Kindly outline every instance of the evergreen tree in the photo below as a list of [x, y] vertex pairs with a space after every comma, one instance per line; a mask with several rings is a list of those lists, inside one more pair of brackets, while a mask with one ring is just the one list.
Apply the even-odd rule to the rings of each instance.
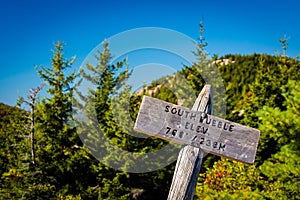
[[[141, 101], [141, 96], [135, 94], [131, 95], [131, 89], [126, 80], [130, 74], [126, 65], [125, 67], [126, 59], [115, 64], [110, 63], [111, 57], [108, 46], [108, 42], [104, 41], [102, 45], [103, 50], [96, 55], [97, 65], [86, 64], [87, 70], [81, 72], [84, 78], [90, 82], [95, 86], [95, 90], [89, 90], [89, 95], [78, 95], [82, 98], [78, 102], [85, 102], [84, 108], [87, 121], [79, 122], [83, 139], [94, 156], [102, 162], [97, 166], [98, 173], [99, 199], [128, 199], [130, 194], [139, 191], [143, 191], [144, 195], [154, 198], [166, 198], [172, 175], [173, 166], [147, 174], [129, 173], [126, 171], [134, 171], [135, 168], [143, 168], [145, 169], [153, 167], [153, 163], [147, 161], [146, 153], [153, 151], [168, 143], [159, 139], [147, 138], [138, 138], [134, 137], [133, 126]], [[96, 122], [93, 116], [93, 108], [95, 113], [97, 122]], [[162, 182], [166, 182], [165, 187], [161, 187]], [[97, 123], [100, 128], [97, 131]], [[116, 171], [118, 169], [124, 172]]]
[[79, 99], [75, 100], [78, 102], [77, 106], [79, 111], [84, 108], [85, 121], [77, 121], [81, 138], [84, 142], [89, 150], [95, 157], [101, 161], [96, 165], [97, 175], [98, 198], [103, 199], [117, 199], [128, 198], [131, 189], [125, 187], [121, 181], [120, 181], [128, 176], [126, 172], [119, 172], [116, 170], [109, 167], [112, 159], [110, 159], [113, 150], [110, 142], [117, 146], [122, 142], [121, 133], [115, 121], [112, 109], [112, 98], [120, 87], [128, 75], [128, 69], [118, 74], [117, 73], [124, 65], [125, 61], [119, 62], [115, 65], [111, 64], [111, 55], [108, 46], [108, 42], [104, 41], [102, 45], [103, 50], [98, 52], [96, 56], [97, 63], [95, 66], [89, 63], [86, 64], [87, 71], [82, 70], [80, 71], [82, 76], [86, 81], [90, 82], [95, 89], [89, 88], [88, 94], [82, 95], [80, 91], [77, 91]]
[[58, 42], [55, 46], [55, 51], [53, 51], [52, 66], [48, 68], [42, 66], [36, 67], [38, 73], [43, 80], [48, 83], [48, 91], [49, 97], [42, 100], [37, 107], [35, 128], [36, 132], [36, 163], [28, 169], [32, 175], [27, 177], [24, 181], [27, 187], [24, 192], [23, 197], [28, 199], [63, 198], [67, 196], [76, 198], [89, 196], [87, 190], [89, 184], [93, 184], [93, 180], [95, 181], [94, 175], [91, 175], [89, 168], [90, 159], [82, 145], [72, 121], [72, 97], [75, 84], [73, 83], [76, 76], [75, 72], [66, 75], [67, 69], [71, 67], [76, 57], [65, 61], [62, 42]]

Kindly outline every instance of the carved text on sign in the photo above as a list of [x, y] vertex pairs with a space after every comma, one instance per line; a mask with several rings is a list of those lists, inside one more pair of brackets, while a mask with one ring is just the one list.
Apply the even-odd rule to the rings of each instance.
[[203, 113], [204, 112], [193, 111], [181, 106], [176, 105], [150, 97], [144, 96], [135, 126], [135, 130], [146, 134], [175, 142], [181, 144], [188, 144], [197, 147], [214, 154], [227, 157], [247, 163], [253, 163], [255, 158], [256, 151], [260, 134], [259, 130], [248, 127], [214, 116]]

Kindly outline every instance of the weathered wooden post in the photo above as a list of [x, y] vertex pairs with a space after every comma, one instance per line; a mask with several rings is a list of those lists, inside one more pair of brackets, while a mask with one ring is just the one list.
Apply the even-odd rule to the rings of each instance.
[[136, 131], [178, 143], [187, 145], [180, 152], [174, 174], [171, 187], [168, 198], [170, 200], [179, 200], [183, 199], [188, 200], [193, 198], [195, 188], [203, 157], [206, 152], [237, 160], [251, 165], [254, 161], [260, 134], [259, 130], [251, 128], [210, 115], [212, 112], [212, 91], [211, 86], [206, 85], [202, 90], [195, 102], [192, 110], [160, 100], [150, 97], [144, 96], [134, 128]]
[[[179, 200], [184, 199], [188, 200], [193, 198], [195, 191], [196, 185], [200, 171], [203, 158], [207, 154], [199, 148], [194, 147], [190, 145], [186, 145], [188, 146], [183, 147], [180, 152], [177, 161], [173, 177], [171, 186], [168, 197], [168, 200], [178, 199]], [[193, 111], [198, 111], [209, 114], [212, 114], [212, 108], [213, 90], [210, 85], [205, 85], [195, 102], [192, 108]]]

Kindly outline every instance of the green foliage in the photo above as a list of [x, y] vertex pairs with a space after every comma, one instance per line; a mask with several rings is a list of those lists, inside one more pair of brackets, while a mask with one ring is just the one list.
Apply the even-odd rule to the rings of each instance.
[[289, 144], [291, 145], [286, 145], [282, 147], [280, 151], [273, 156], [269, 160], [264, 162], [261, 168], [262, 173], [266, 176], [268, 180], [268, 184], [276, 185], [276, 189], [275, 187], [274, 190], [270, 191], [269, 196], [273, 199], [279, 199], [277, 198], [286, 199], [299, 199], [300, 189], [300, 176], [299, 178], [300, 170], [300, 158], [298, 150], [294, 150], [293, 144]]
[[[205, 174], [201, 174], [197, 190], [198, 197], [208, 199], [232, 199], [236, 198], [245, 199], [253, 198], [258, 199], [299, 199], [299, 178], [300, 173], [299, 168], [300, 161], [299, 152], [299, 127], [300, 122], [299, 113], [300, 98], [299, 100], [300, 88], [299, 82], [290, 78], [285, 83], [277, 88], [276, 94], [270, 93], [261, 94], [261, 98], [278, 99], [278, 96], [283, 99], [278, 102], [268, 102], [268, 106], [264, 106], [260, 109], [245, 109], [245, 119], [247, 119], [247, 112], [256, 111], [255, 113], [250, 113], [252, 117], [254, 116], [259, 120], [248, 122], [248, 124], [256, 124], [261, 131], [261, 135], [258, 153], [258, 162], [252, 166], [248, 166], [241, 163], [223, 160], [214, 163], [213, 167], [208, 169]], [[245, 106], [256, 104], [260, 104], [260, 96], [247, 99]], [[298, 63], [292, 60], [296, 66], [290, 66], [297, 74], [297, 67]], [[278, 75], [277, 77], [283, 79], [285, 78]], [[260, 76], [255, 78], [261, 80]], [[242, 121], [247, 124], [247, 120]], [[277, 105], [279, 107], [270, 107]], [[256, 81], [251, 84], [255, 85]], [[281, 57], [276, 59], [282, 59]], [[277, 85], [277, 83], [272, 84]]]
[[20, 152], [24, 152], [24, 143], [20, 144], [20, 143], [26, 135], [26, 130], [25, 125], [27, 120], [25, 117], [27, 114], [27, 112], [16, 107], [13, 107], [0, 103], [0, 137], [1, 141], [6, 141], [0, 143], [0, 150], [1, 148], [0, 154], [1, 162], [0, 171], [0, 175], [7, 171], [11, 168], [16, 168], [18, 165], [18, 163], [13, 161], [18, 161], [17, 157]]
[[[276, 154], [263, 163], [262, 168], [262, 173], [268, 178], [269, 182], [277, 184], [280, 191], [272, 194], [274, 198], [280, 196], [283, 198], [292, 199], [300, 199], [300, 156], [299, 152], [300, 148], [300, 117], [299, 113], [300, 101], [300, 85], [299, 81], [289, 81], [287, 85], [281, 87], [282, 94], [285, 98], [284, 106], [286, 106], [286, 109], [282, 111], [277, 108], [264, 107], [264, 109], [260, 112], [258, 114], [262, 122], [260, 126], [261, 130], [267, 135], [269, 135], [268, 139], [273, 139], [278, 145]], [[263, 142], [267, 139], [263, 138]]]
[[223, 199], [233, 199], [237, 197], [243, 199], [248, 199], [251, 197], [262, 198], [262, 194], [256, 193], [255, 189], [259, 190], [265, 187], [263, 178], [259, 174], [258, 170], [254, 165], [250, 166], [239, 162], [223, 159], [216, 162], [205, 174], [201, 174], [199, 178], [200, 179], [197, 188], [197, 195], [199, 199], [214, 199], [218, 198]]
[[290, 143], [292, 141], [299, 141], [299, 137], [300, 121], [299, 115], [300, 101], [299, 93], [300, 95], [300, 86], [299, 82], [293, 81], [289, 81], [287, 85], [281, 87], [282, 95], [285, 99], [284, 103], [285, 109], [281, 110], [277, 107], [273, 108], [264, 106], [263, 109], [258, 112], [258, 116], [262, 123], [259, 129], [264, 133], [275, 140], [279, 146], [283, 146]]
[[29, 145], [28, 137], [28, 133], [26, 125], [27, 120], [26, 117], [28, 114], [27, 112], [16, 107], [11, 107], [4, 104], [0, 104], [0, 140], [2, 141], [0, 144], [0, 160], [1, 164], [0, 169], [0, 199], [11, 199], [21, 195], [23, 186], [20, 180], [22, 177], [22, 172], [28, 165], [29, 152], [28, 143]]

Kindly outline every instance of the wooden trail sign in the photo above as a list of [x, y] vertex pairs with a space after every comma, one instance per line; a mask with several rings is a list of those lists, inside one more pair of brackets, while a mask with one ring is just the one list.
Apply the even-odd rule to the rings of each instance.
[[202, 112], [189, 110], [190, 109], [150, 97], [144, 96], [141, 106], [134, 129], [136, 131], [181, 144], [185, 144], [200, 148], [206, 152], [237, 160], [249, 164], [253, 164], [255, 158], [258, 142], [260, 135], [260, 131], [256, 129], [251, 128]]
[[150, 97], [144, 96], [134, 129], [139, 132], [145, 133], [149, 135], [172, 141], [181, 144], [187, 144], [180, 151], [177, 161], [171, 187], [168, 196], [168, 200], [189, 200], [193, 198], [198, 177], [203, 158], [208, 152], [251, 164], [254, 162], [257, 147], [260, 134], [259, 130], [251, 128], [210, 115], [212, 112], [212, 99], [213, 93], [210, 85], [205, 85], [194, 104], [192, 110]]

